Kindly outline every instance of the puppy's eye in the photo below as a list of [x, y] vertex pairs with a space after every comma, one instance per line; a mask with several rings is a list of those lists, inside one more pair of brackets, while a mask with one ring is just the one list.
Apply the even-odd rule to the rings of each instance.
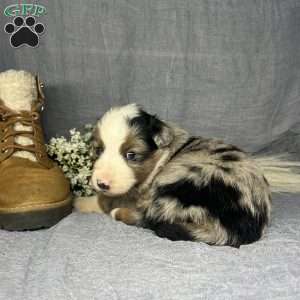
[[136, 153], [131, 151], [132, 152], [127, 152], [126, 155], [126, 159], [129, 161], [135, 161], [136, 159], [136, 155], [137, 157]]

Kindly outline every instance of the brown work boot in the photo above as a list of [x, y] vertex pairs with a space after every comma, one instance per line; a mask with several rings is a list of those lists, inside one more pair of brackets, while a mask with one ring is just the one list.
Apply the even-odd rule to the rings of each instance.
[[51, 227], [71, 212], [71, 196], [69, 183], [60, 169], [47, 155], [40, 120], [40, 111], [43, 106], [44, 98], [38, 78], [25, 71], [10, 70], [0, 74], [0, 228], [11, 230], [28, 230]]

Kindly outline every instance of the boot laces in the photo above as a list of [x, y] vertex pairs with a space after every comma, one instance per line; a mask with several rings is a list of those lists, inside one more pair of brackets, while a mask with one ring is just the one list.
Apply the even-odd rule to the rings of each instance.
[[[39, 119], [39, 115], [38, 110], [42, 107], [42, 103], [37, 103], [34, 108], [30, 111], [15, 112], [0, 104], [0, 125], [1, 133], [0, 131], [1, 141], [0, 139], [1, 147], [1, 152], [4, 153], [11, 149], [13, 150], [12, 154], [18, 151], [27, 151], [32, 153], [36, 156], [41, 156], [43, 151], [40, 149], [45, 149], [43, 141], [35, 134], [37, 127], [36, 121]], [[31, 144], [27, 145], [22, 145], [16, 142], [16, 137], [25, 137], [30, 140]], [[16, 129], [16, 128], [19, 123], [25, 128], [21, 130]], [[40, 147], [36, 147], [37, 144], [40, 144]], [[10, 138], [11, 142], [7, 142]], [[11, 140], [11, 136], [13, 139]]]

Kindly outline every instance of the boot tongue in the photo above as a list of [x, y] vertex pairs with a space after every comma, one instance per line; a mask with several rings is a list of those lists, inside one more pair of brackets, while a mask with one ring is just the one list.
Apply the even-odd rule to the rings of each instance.
[[[27, 72], [23, 71], [10, 70], [0, 74], [0, 98], [5, 106], [11, 110], [19, 113], [26, 111], [30, 112], [32, 108], [35, 99], [37, 99], [36, 79], [33, 75]], [[17, 151], [12, 155], [29, 159], [33, 161], [37, 161], [36, 157], [33, 153], [26, 151]], [[33, 141], [28, 137], [22, 136], [18, 136], [15, 138], [15, 142], [21, 145], [32, 145]], [[14, 125], [14, 130], [19, 131], [31, 131], [33, 127], [29, 126], [25, 126], [19, 122]]]

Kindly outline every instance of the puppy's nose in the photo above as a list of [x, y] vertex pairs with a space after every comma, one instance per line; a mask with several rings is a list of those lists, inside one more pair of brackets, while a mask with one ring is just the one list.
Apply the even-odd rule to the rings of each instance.
[[97, 184], [100, 190], [105, 191], [109, 190], [110, 188], [110, 187], [109, 183], [105, 181], [97, 180]]

